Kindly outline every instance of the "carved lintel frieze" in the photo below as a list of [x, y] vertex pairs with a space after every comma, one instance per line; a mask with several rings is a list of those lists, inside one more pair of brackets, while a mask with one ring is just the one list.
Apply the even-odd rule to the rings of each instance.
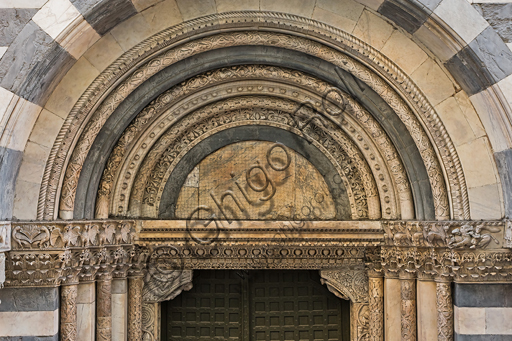
[[500, 248], [503, 243], [503, 239], [502, 232], [507, 224], [507, 222], [501, 221], [435, 221], [431, 222], [427, 221], [384, 221], [382, 224], [384, 232], [384, 245], [391, 246], [439, 247], [446, 247], [456, 249], [466, 248], [471, 249], [496, 248]]

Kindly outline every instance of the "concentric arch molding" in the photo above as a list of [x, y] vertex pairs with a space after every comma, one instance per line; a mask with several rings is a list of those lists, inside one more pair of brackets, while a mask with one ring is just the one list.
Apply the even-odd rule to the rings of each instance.
[[[259, 65], [244, 65], [235, 67], [222, 68], [192, 78], [163, 93], [139, 113], [125, 131], [114, 148], [106, 165], [99, 187], [96, 207], [103, 207], [110, 202], [110, 214], [124, 216], [128, 212], [116, 210], [124, 204], [120, 197], [128, 199], [132, 187], [126, 179], [132, 178], [142, 161], [162, 133], [181, 118], [199, 108], [209, 103], [235, 97], [240, 94], [244, 94], [244, 101], [254, 101], [251, 96], [259, 95], [274, 96], [268, 99], [279, 110], [289, 107], [292, 111], [300, 106], [300, 102], [321, 105], [321, 94], [333, 88], [328, 84], [318, 79], [295, 70]], [[407, 203], [412, 200], [406, 174], [394, 146], [380, 126], [370, 114], [356, 102], [343, 94], [347, 108], [342, 120], [339, 116], [337, 123], [344, 132], [349, 135], [358, 148], [365, 156], [376, 180], [380, 185], [390, 189], [397, 189], [380, 194], [383, 218], [388, 219], [393, 216], [390, 212], [408, 210]], [[97, 209], [96, 219], [108, 216], [106, 209]], [[394, 195], [400, 198], [402, 209], [393, 208]], [[284, 98], [298, 102], [287, 106], [278, 98]], [[263, 105], [264, 97], [254, 102], [257, 106]], [[271, 75], [273, 79], [264, 79], [264, 75]], [[388, 175], [382, 175], [386, 169], [390, 170]], [[112, 188], [117, 181], [117, 190]], [[257, 77], [253, 81], [244, 79]], [[227, 78], [231, 82], [222, 84]], [[173, 135], [166, 131], [165, 135]], [[222, 110], [227, 110], [225, 105]]]
[[[316, 21], [286, 14], [267, 12], [253, 12], [247, 11], [213, 15], [186, 22], [157, 34], [127, 52], [103, 72], [82, 95], [66, 120], [53, 146], [43, 177], [38, 205], [38, 219], [51, 219], [56, 217], [56, 209], [59, 203], [63, 212], [72, 212], [76, 187], [83, 163], [95, 137], [109, 116], [128, 94], [153, 75], [179, 60], [201, 52], [226, 46], [247, 45], [270, 45], [304, 52], [323, 59], [350, 73], [370, 86], [393, 108], [404, 122], [417, 143], [427, 168], [433, 190], [437, 219], [445, 219], [451, 216], [455, 219], [469, 218], [469, 204], [462, 167], [448, 134], [437, 114], [421, 92], [407, 76], [387, 58], [360, 40], [342, 31]], [[265, 28], [265, 32], [245, 31], [256, 26]], [[195, 40], [190, 39], [195, 35], [203, 37]], [[56, 198], [60, 193], [61, 197], [60, 204]], [[218, 34], [220, 30], [227, 33]], [[276, 33], [272, 30], [286, 33]]]

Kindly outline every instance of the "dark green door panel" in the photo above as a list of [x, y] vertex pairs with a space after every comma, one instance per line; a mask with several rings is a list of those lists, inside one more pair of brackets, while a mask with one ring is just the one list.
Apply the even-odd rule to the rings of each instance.
[[349, 340], [349, 303], [334, 296], [322, 285], [317, 271], [273, 270], [243, 271], [211, 270], [195, 271], [193, 289], [180, 295], [173, 300], [162, 304], [162, 340], [230, 340], [253, 341], [263, 340], [270, 341], [328, 341]]

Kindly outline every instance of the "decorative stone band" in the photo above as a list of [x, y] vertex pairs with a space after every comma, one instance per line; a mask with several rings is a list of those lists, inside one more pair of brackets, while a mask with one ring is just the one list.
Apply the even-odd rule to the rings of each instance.
[[266, 268], [283, 269], [335, 269], [347, 265], [356, 265], [365, 260], [372, 275], [396, 278], [404, 274], [414, 277], [462, 282], [487, 281], [508, 281], [512, 279], [512, 253], [502, 248], [504, 237], [503, 226], [510, 226], [508, 221], [471, 222], [461, 221], [444, 222], [312, 221], [301, 223], [300, 227], [290, 222], [276, 221], [238, 221], [231, 224], [220, 220], [208, 225], [204, 222], [141, 220], [108, 220], [98, 221], [12, 222], [12, 251], [6, 253], [6, 286], [56, 286], [96, 280], [105, 277], [122, 278], [152, 272], [156, 275], [163, 270]]

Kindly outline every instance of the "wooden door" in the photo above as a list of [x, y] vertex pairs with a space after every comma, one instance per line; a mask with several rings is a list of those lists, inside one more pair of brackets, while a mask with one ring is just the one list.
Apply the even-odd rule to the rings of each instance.
[[162, 303], [162, 340], [232, 340], [255, 341], [263, 340], [274, 341], [349, 341], [349, 302], [341, 300], [329, 292], [325, 286], [321, 285], [318, 271], [272, 270], [243, 271], [229, 270], [201, 270], [195, 272], [193, 289], [180, 295], [176, 299]]

